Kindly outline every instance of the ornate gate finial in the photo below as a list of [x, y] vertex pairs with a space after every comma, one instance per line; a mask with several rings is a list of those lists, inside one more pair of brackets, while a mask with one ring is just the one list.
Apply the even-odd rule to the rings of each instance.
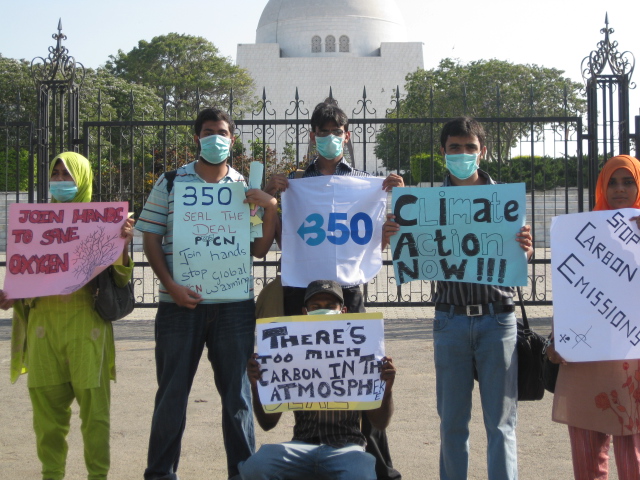
[[[582, 75], [585, 81], [602, 73], [608, 63], [611, 70], [614, 75], [627, 75], [628, 80], [630, 80], [635, 66], [635, 57], [631, 51], [618, 52], [618, 41], [610, 41], [610, 35], [614, 33], [614, 29], [609, 27], [608, 12], [605, 16], [605, 27], [599, 31], [606, 37], [597, 44], [598, 49], [591, 52], [589, 56], [584, 58], [582, 62]], [[630, 83], [630, 89], [636, 85]]]
[[67, 36], [62, 33], [62, 26], [61, 19], [59, 19], [58, 28], [58, 33], [51, 36], [56, 42], [56, 47], [51, 46], [48, 48], [49, 54], [46, 59], [41, 57], [35, 57], [31, 63], [31, 73], [33, 78], [37, 85], [50, 82], [65, 83], [70, 86], [75, 85], [80, 86], [83, 82], [85, 74], [85, 67], [80, 63], [75, 61], [74, 57], [68, 55], [68, 49], [62, 45], [62, 41], [67, 39]]

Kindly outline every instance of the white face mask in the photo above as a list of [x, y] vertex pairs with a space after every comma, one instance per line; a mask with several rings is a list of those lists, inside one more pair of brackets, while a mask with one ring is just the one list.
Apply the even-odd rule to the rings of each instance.
[[307, 312], [308, 315], [330, 315], [343, 313], [339, 310], [322, 309], [318, 309], [316, 310]]
[[201, 147], [200, 156], [207, 162], [215, 165], [221, 163], [229, 157], [231, 143], [231, 139], [220, 135], [211, 135], [200, 139], [200, 149]]
[[328, 160], [332, 160], [343, 154], [343, 138], [331, 134], [326, 137], [322, 137], [316, 136], [315, 138], [317, 150], [320, 156]]
[[474, 174], [478, 168], [477, 157], [478, 159], [478, 154], [467, 154], [464, 153], [460, 154], [445, 154], [446, 166], [452, 175], [461, 180], [466, 180]]

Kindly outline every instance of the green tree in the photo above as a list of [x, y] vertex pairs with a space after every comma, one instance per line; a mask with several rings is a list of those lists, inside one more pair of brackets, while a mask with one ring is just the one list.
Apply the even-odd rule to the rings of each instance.
[[196, 110], [198, 92], [201, 105], [212, 106], [228, 110], [229, 106], [229, 94], [233, 88], [234, 101], [240, 105], [249, 101], [252, 89], [252, 79], [244, 69], [234, 65], [230, 59], [220, 55], [218, 49], [210, 42], [203, 38], [184, 34], [171, 33], [155, 37], [149, 42], [142, 40], [128, 54], [121, 50], [106, 63], [106, 67], [110, 72], [119, 77], [135, 83], [158, 88], [162, 96], [166, 90], [168, 103], [179, 113]]
[[83, 84], [80, 89], [81, 120], [97, 121], [99, 117], [102, 121], [135, 120], [157, 120], [162, 118], [162, 100], [156, 89], [143, 85], [134, 83], [118, 77], [102, 67], [95, 70], [87, 69]]
[[35, 85], [31, 77], [29, 67], [30, 63], [23, 59], [19, 60], [5, 57], [0, 54], [0, 121], [10, 121], [8, 122], [35, 120], [36, 116], [37, 100]]
[[[586, 101], [580, 93], [581, 85], [563, 76], [564, 71], [535, 65], [523, 65], [495, 59], [474, 61], [464, 65], [458, 60], [447, 58], [441, 61], [437, 68], [429, 70], [418, 70], [407, 75], [405, 89], [407, 93], [400, 103], [399, 114], [401, 118], [448, 118], [466, 115], [478, 118], [494, 118], [540, 116], [580, 116], [586, 109]], [[417, 124], [389, 125], [383, 128], [378, 136], [376, 154], [387, 168], [405, 171], [411, 167], [411, 158], [418, 154], [425, 153], [427, 159], [440, 151], [439, 134], [442, 124]], [[530, 135], [530, 123], [509, 122], [500, 124], [500, 142], [497, 141], [497, 123], [485, 123], [488, 138], [489, 160], [508, 160], [510, 151], [520, 139]], [[533, 135], [540, 134], [541, 126], [536, 124]], [[398, 109], [387, 117], [398, 118]]]
[[405, 181], [409, 184], [412, 183], [417, 184], [423, 182], [429, 182], [432, 178], [434, 182], [441, 182], [445, 176], [446, 166], [443, 156], [438, 153], [432, 156], [430, 154], [422, 153], [411, 155], [410, 162], [410, 179], [412, 182]]

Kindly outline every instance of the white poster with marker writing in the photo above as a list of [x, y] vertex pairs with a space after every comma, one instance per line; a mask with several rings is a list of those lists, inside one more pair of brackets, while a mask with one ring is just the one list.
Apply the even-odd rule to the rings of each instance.
[[344, 286], [364, 284], [376, 276], [382, 265], [381, 243], [382, 239], [382, 226], [386, 218], [386, 204], [387, 194], [382, 188], [383, 179], [373, 177], [322, 176], [289, 180], [289, 187], [282, 195], [282, 216], [283, 222], [282, 245], [282, 282], [284, 286], [305, 287], [311, 282], [320, 279], [333, 280]]
[[261, 319], [257, 320], [257, 350], [261, 373], [261, 378], [258, 387], [261, 402], [266, 412], [296, 410], [366, 410], [380, 407], [386, 384], [380, 378], [384, 349], [384, 324], [381, 313], [356, 313], [335, 315], [306, 315]]
[[578, 362], [631, 359], [640, 359], [640, 271], [640, 230], [631, 218], [640, 214], [640, 210], [632, 209], [615, 210], [570, 214], [556, 217], [552, 221], [551, 238], [555, 349], [568, 361]]
[[127, 217], [128, 206], [126, 202], [90, 202], [92, 203], [10, 204], [7, 241], [7, 266], [3, 291], [12, 299], [71, 294], [81, 288], [119, 258], [122, 254], [125, 241], [120, 235], [122, 226]]

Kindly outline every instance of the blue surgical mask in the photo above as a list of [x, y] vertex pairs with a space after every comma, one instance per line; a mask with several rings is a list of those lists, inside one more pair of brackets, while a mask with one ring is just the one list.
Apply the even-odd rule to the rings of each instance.
[[221, 163], [229, 157], [231, 143], [231, 139], [220, 135], [211, 135], [200, 139], [200, 149], [201, 147], [200, 156], [207, 162], [216, 165]]
[[320, 156], [328, 160], [332, 160], [340, 156], [343, 152], [343, 138], [338, 136], [333, 135], [329, 135], [325, 137], [316, 136], [315, 139], [317, 150]]
[[76, 195], [78, 191], [77, 185], [72, 181], [54, 181], [49, 183], [49, 192], [53, 198], [60, 202], [70, 202]]
[[452, 175], [461, 180], [467, 179], [473, 175], [478, 168], [477, 157], [478, 159], [478, 154], [467, 154], [463, 153], [459, 154], [445, 155], [447, 169], [449, 170]]
[[323, 309], [320, 309], [316, 310], [307, 312], [308, 315], [330, 315], [343, 313], [339, 310]]

